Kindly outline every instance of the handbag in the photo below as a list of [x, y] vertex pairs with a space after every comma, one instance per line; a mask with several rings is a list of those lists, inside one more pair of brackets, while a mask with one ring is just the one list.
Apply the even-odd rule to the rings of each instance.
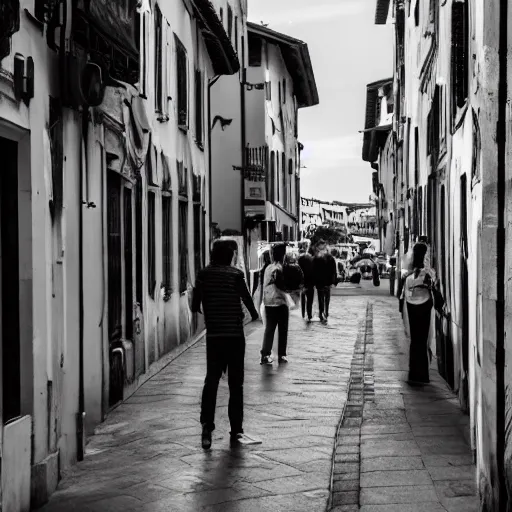
[[443, 295], [435, 284], [433, 284], [431, 288], [431, 292], [433, 301], [434, 309], [439, 312], [441, 312], [444, 306], [445, 302]]

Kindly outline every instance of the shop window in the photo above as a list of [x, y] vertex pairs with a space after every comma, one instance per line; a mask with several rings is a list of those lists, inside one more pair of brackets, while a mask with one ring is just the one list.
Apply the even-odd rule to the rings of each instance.
[[196, 138], [196, 142], [200, 148], [203, 148], [203, 113], [204, 115], [203, 107], [204, 103], [203, 98], [203, 79], [201, 71], [196, 70], [195, 75], [195, 118]]
[[148, 232], [147, 236], [148, 250], [148, 259], [147, 263], [148, 267], [148, 292], [151, 298], [155, 299], [156, 273], [156, 257], [155, 248], [156, 244], [155, 235], [155, 192], [150, 190], [147, 194], [148, 218], [148, 227], [147, 225]]
[[162, 275], [162, 284], [166, 291], [166, 294], [170, 292], [172, 284], [172, 196], [167, 194], [162, 196]]
[[179, 205], [179, 252], [180, 274], [180, 293], [185, 292], [187, 288], [188, 276], [188, 201], [180, 200]]
[[179, 128], [183, 130], [188, 130], [188, 62], [187, 53], [185, 48], [179, 39], [175, 35], [176, 49], [177, 81], [177, 115]]
[[468, 30], [469, 26], [468, 19], [468, 7], [466, 1], [455, 0], [452, 5], [452, 39], [451, 43], [452, 55], [451, 69], [452, 79], [452, 94], [455, 114], [457, 108], [463, 107], [468, 96], [468, 77], [469, 43]]

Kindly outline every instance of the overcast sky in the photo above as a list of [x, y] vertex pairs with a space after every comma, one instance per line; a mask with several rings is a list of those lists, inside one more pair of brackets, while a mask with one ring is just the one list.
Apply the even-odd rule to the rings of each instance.
[[308, 45], [320, 98], [320, 105], [300, 110], [299, 119], [299, 139], [304, 144], [303, 163], [307, 168], [301, 170], [301, 195], [325, 200], [356, 201], [367, 201], [372, 191], [370, 165], [361, 160], [362, 135], [357, 132], [364, 128], [366, 84], [392, 76], [392, 27], [374, 25], [376, 0], [249, 0], [249, 21], [268, 23], [270, 28], [305, 41]]

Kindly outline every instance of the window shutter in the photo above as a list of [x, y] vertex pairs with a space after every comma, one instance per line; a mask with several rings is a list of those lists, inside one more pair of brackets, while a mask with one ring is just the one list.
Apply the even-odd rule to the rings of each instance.
[[177, 62], [177, 115], [179, 128], [188, 129], [188, 72], [187, 53], [181, 42], [175, 35]]
[[452, 85], [454, 105], [459, 108], [464, 106], [468, 93], [468, 68], [467, 64], [468, 56], [468, 37], [467, 6], [466, 2], [455, 1], [452, 6]]
[[195, 70], [195, 117], [196, 139], [197, 144], [201, 146], [203, 145], [203, 85], [202, 74], [200, 70]]

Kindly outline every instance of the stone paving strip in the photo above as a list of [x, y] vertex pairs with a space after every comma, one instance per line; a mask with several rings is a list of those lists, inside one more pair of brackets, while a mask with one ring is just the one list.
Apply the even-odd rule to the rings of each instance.
[[[111, 413], [88, 442], [86, 459], [68, 471], [43, 512], [248, 512], [324, 512], [328, 502], [334, 439], [342, 410], [345, 406], [354, 347], [365, 318], [368, 298], [354, 297], [333, 297], [328, 327], [316, 322], [306, 326], [297, 311], [292, 313], [288, 365], [259, 366], [259, 353], [262, 337], [261, 326], [247, 337], [245, 391], [245, 428], [248, 435], [261, 440], [263, 444], [232, 449], [229, 445], [228, 398], [227, 379], [223, 379], [219, 387], [216, 422], [212, 450], [204, 452], [200, 445], [199, 403], [206, 367], [204, 342], [193, 346], [143, 385], [133, 396]], [[361, 382], [359, 386], [359, 402], [363, 395]]]
[[[408, 350], [402, 324], [393, 299], [371, 299], [364, 341], [359, 340], [352, 370], [357, 379], [351, 381], [345, 417], [337, 439], [336, 460], [331, 510], [336, 512], [474, 512], [480, 509], [476, 488], [476, 472], [467, 436], [468, 417], [461, 412], [456, 398], [436, 371], [434, 359], [431, 371], [431, 385], [413, 388], [407, 384]], [[374, 380], [374, 394], [371, 388]], [[363, 358], [361, 347], [365, 349]]]

